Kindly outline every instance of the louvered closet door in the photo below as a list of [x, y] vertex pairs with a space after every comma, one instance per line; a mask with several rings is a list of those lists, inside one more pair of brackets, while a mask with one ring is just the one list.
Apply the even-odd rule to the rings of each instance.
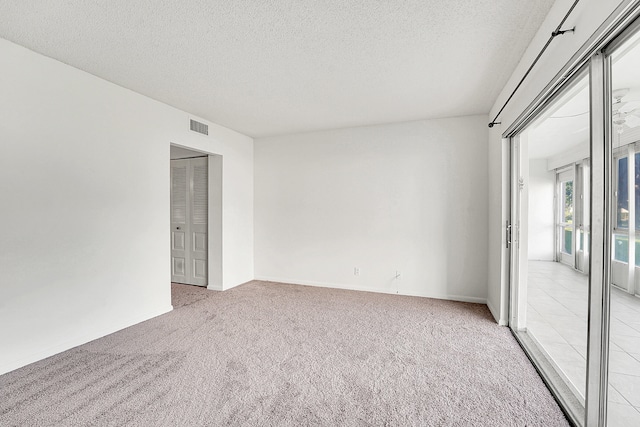
[[191, 180], [190, 203], [190, 231], [191, 235], [190, 248], [190, 262], [191, 272], [190, 283], [207, 286], [207, 229], [208, 207], [208, 167], [207, 158], [190, 159], [190, 176]]
[[205, 286], [207, 285], [207, 245], [208, 189], [208, 166], [207, 157], [171, 161], [171, 266], [173, 282]]
[[172, 281], [179, 283], [187, 283], [188, 273], [187, 253], [188, 223], [187, 199], [188, 193], [188, 160], [171, 160], [171, 267]]

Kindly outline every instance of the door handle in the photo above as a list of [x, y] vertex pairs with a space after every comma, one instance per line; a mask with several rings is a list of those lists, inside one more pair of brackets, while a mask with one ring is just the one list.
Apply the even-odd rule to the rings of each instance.
[[512, 226], [508, 220], [506, 222], [506, 248], [509, 249], [511, 245], [512, 241]]
[[176, 227], [176, 230], [181, 230], [181, 227], [177, 226], [179, 227]]

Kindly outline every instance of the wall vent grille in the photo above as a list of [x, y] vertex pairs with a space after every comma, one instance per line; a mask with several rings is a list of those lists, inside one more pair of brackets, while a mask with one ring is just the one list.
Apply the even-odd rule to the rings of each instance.
[[192, 119], [190, 119], [190, 130], [196, 132], [206, 135], [208, 135], [208, 125], [199, 122]]

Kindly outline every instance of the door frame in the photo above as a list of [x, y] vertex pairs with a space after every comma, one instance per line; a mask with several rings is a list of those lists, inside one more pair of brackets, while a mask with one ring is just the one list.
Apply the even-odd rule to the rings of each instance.
[[[560, 376], [554, 371], [546, 353], [538, 348], [537, 341], [527, 333], [528, 260], [529, 196], [529, 146], [527, 126], [523, 126], [517, 133], [509, 136], [510, 146], [510, 172], [509, 183], [511, 190], [509, 195], [510, 207], [510, 225], [512, 233], [510, 249], [509, 318], [509, 326], [514, 336], [529, 358], [548, 388], [559, 402], [562, 409], [568, 419], [575, 425], [581, 425], [580, 420], [585, 417], [582, 403], [574, 394], [571, 386], [562, 382]], [[562, 96], [583, 78], [586, 72], [586, 67], [580, 69], [560, 90], [541, 107], [540, 113]], [[557, 221], [561, 203], [558, 194], [559, 184], [556, 171], [556, 187], [554, 191], [554, 243], [556, 247], [560, 238], [557, 231], [558, 225]], [[570, 171], [574, 183], [574, 204], [575, 202], [575, 162], [559, 170], [565, 172]], [[575, 220], [572, 238], [572, 260], [575, 255]], [[557, 248], [554, 248], [554, 256], [558, 255]], [[532, 118], [538, 118], [537, 114]]]
[[523, 161], [523, 153], [528, 152], [528, 142], [525, 133], [520, 133], [511, 137], [510, 152], [510, 199], [511, 203], [508, 241], [511, 249], [509, 266], [510, 296], [509, 325], [516, 331], [526, 330], [527, 272], [527, 263], [528, 247], [520, 245], [520, 241], [527, 241], [528, 225], [528, 188], [525, 184], [528, 180], [528, 161]]
[[[546, 104], [550, 103], [557, 94], [564, 91], [566, 80], [575, 75], [584, 67], [588, 67], [590, 74], [590, 107], [591, 129], [589, 165], [590, 186], [589, 215], [590, 234], [589, 243], [589, 314], [587, 328], [587, 371], [584, 419], [576, 418], [569, 414], [562, 399], [551, 385], [550, 388], [571, 420], [577, 425], [604, 426], [607, 420], [608, 359], [609, 349], [610, 306], [613, 222], [612, 132], [611, 117], [611, 52], [632, 35], [640, 31], [640, 1], [628, 1], [620, 5], [588, 42], [572, 58], [565, 67], [501, 136], [512, 139], [538, 116]], [[532, 358], [544, 381], [550, 385], [545, 374]], [[517, 340], [528, 353], [527, 346], [514, 331]], [[514, 289], [513, 283], [507, 283], [512, 293]], [[509, 200], [509, 205], [513, 208], [513, 200]], [[512, 255], [511, 260], [518, 259]]]
[[[224, 289], [223, 284], [223, 210], [223, 157], [222, 155], [179, 143], [170, 142], [168, 147], [172, 146], [192, 151], [199, 155], [208, 157], [208, 226], [207, 230], [208, 250], [208, 260], [207, 264], [208, 272], [208, 282], [207, 289], [221, 291]], [[170, 219], [170, 203], [167, 212]], [[167, 247], [170, 252], [170, 240]]]
[[[522, 156], [528, 152], [523, 150], [523, 139], [526, 145], [527, 127], [560, 97], [565, 95], [573, 85], [578, 84], [590, 70], [593, 65], [587, 64], [577, 70], [543, 103], [517, 131], [508, 136], [512, 143], [511, 167], [512, 175], [510, 182], [512, 186], [511, 197], [511, 214], [513, 229], [518, 231], [514, 240], [517, 244], [512, 244], [510, 290], [511, 294], [510, 313], [510, 327], [516, 339], [528, 355], [544, 381], [560, 404], [567, 417], [576, 425], [582, 425], [589, 416], [593, 416], [593, 408], [589, 414], [586, 410], [590, 397], [596, 396], [601, 399], [600, 384], [607, 384], [601, 379], [602, 370], [597, 371], [598, 375], [589, 374], [591, 363], [603, 364], [603, 359], [594, 353], [592, 348], [599, 340], [592, 336], [595, 329], [589, 326], [594, 322], [600, 323], [601, 317], [590, 318], [587, 324], [588, 348], [592, 353], [587, 361], [585, 404], [576, 399], [569, 386], [562, 381], [553, 370], [544, 353], [538, 349], [536, 342], [526, 333], [526, 301], [527, 237], [526, 232], [528, 228], [527, 207], [528, 156]], [[592, 206], [590, 216], [592, 223], [604, 226], [601, 216], [594, 214]], [[574, 214], [571, 257], [575, 260], [575, 207]], [[575, 203], [575, 162], [563, 170], [569, 170], [574, 181], [574, 205]], [[589, 301], [585, 303], [591, 308], [600, 297], [591, 291]], [[600, 267], [594, 268], [594, 262], [598, 261], [597, 257], [590, 257], [590, 271], [603, 271]], [[558, 187], [556, 183], [556, 212], [560, 211], [562, 202], [558, 195]], [[590, 163], [594, 162], [594, 149], [590, 146]], [[592, 182], [594, 173], [600, 173], [596, 168], [590, 168]], [[598, 405], [597, 416], [604, 416], [602, 408]], [[590, 107], [592, 118], [596, 115], [592, 101]], [[600, 236], [606, 237], [606, 234], [600, 226]], [[604, 151], [604, 142], [597, 145]], [[589, 145], [593, 147], [593, 134]], [[595, 244], [593, 236], [589, 245]], [[590, 197], [591, 203], [596, 197]], [[556, 229], [558, 227], [556, 214]], [[589, 83], [593, 85], [592, 78]]]
[[590, 159], [585, 159], [575, 164], [577, 190], [573, 196], [578, 197], [579, 203], [579, 210], [576, 210], [575, 216], [576, 232], [576, 239], [579, 239], [582, 250], [576, 243], [575, 254], [575, 268], [584, 274], [589, 274], [589, 253], [590, 229]]
[[[174, 223], [172, 217], [171, 228], [171, 258], [172, 275], [171, 280], [180, 283], [204, 287], [208, 286], [209, 269], [208, 262], [208, 242], [209, 238], [208, 223], [208, 210], [209, 206], [208, 199], [208, 156], [203, 155], [187, 158], [171, 159], [171, 200], [173, 209], [174, 191], [184, 192], [184, 206], [185, 214], [184, 223]], [[199, 190], [199, 185], [206, 185], [206, 215], [196, 222], [196, 194]], [[179, 190], [174, 187], [174, 170], [184, 169], [185, 179], [184, 186]], [[184, 275], [179, 277], [175, 274], [176, 260], [174, 256], [178, 255], [182, 260]], [[176, 249], [176, 235], [182, 234], [182, 249]], [[205, 179], [197, 179], [197, 174], [203, 172], [207, 174]], [[204, 234], [204, 240], [200, 248], [198, 236], [202, 237]], [[201, 221], [207, 221], [206, 225]], [[202, 270], [201, 274], [197, 273]]]

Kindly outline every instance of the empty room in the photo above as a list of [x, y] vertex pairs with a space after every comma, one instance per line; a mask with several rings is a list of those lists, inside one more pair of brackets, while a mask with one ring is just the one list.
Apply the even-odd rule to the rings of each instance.
[[170, 2], [0, 0], [0, 218], [4, 225], [0, 245], [0, 426], [304, 426], [640, 426], [640, 67], [640, 0], [276, 1], [185, 0]]

